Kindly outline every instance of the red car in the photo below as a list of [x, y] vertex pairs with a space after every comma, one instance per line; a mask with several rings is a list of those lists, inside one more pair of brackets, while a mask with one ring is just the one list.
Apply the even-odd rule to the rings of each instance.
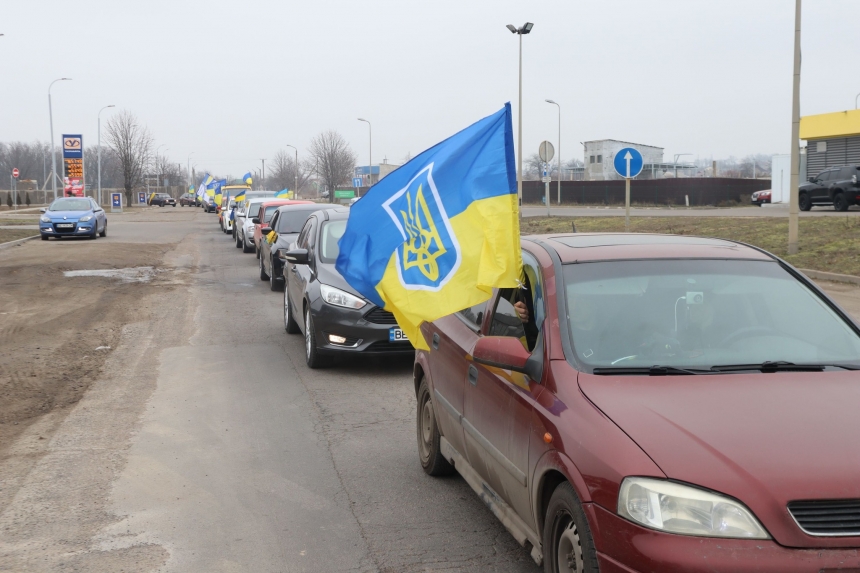
[[270, 221], [277, 208], [284, 205], [299, 204], [306, 204], [313, 203], [313, 201], [297, 200], [274, 199], [261, 204], [258, 216], [252, 219], [254, 223], [254, 229], [253, 240], [255, 247], [256, 258], [260, 259], [260, 242], [262, 238], [261, 230], [262, 226]]
[[751, 197], [751, 203], [760, 206], [765, 203], [772, 203], [772, 190], [764, 190], [762, 191], [758, 191], [753, 193]]
[[524, 288], [496, 290], [489, 301], [421, 326], [430, 351], [417, 351], [414, 372], [419, 457], [426, 474], [443, 475], [456, 469], [546, 572], [777, 572], [860, 571], [860, 326], [803, 275], [781, 260], [756, 248], [723, 240], [676, 236], [621, 234], [576, 234], [526, 237], [522, 241]]

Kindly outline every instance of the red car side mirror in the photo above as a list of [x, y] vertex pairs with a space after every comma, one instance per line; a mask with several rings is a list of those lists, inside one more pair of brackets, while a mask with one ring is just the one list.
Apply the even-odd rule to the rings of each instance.
[[527, 373], [527, 362], [531, 355], [519, 339], [511, 337], [495, 336], [487, 336], [479, 339], [472, 353], [475, 362], [487, 365], [523, 373]]

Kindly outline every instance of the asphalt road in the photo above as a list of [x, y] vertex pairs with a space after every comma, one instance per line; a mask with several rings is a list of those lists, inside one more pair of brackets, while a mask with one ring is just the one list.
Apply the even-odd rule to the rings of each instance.
[[[30, 464], [16, 480], [9, 504], [0, 506], [0, 571], [252, 572], [538, 572], [537, 567], [460, 477], [433, 479], [422, 473], [417, 457], [414, 418], [415, 401], [409, 360], [351, 359], [312, 372], [305, 366], [301, 337], [284, 334], [281, 297], [260, 280], [256, 257], [235, 248], [229, 237], [219, 232], [214, 214], [179, 208], [111, 218], [108, 241], [141, 249], [170, 246], [149, 288], [164, 291], [140, 300], [150, 312], [149, 319], [127, 325], [102, 374], [64, 420], [30, 427], [11, 448]], [[832, 292], [855, 316], [860, 315], [860, 291], [854, 286], [832, 285]], [[19, 249], [57, 247], [37, 241]], [[10, 484], [0, 469], [0, 492]]]
[[[145, 299], [153, 318], [129, 327], [102, 375], [62, 423], [6, 508], [0, 508], [0, 571], [40, 571], [289, 572], [462, 571], [535, 572], [539, 569], [460, 477], [428, 478], [419, 465], [416, 446], [411, 360], [349, 359], [314, 372], [305, 366], [302, 337], [285, 334], [282, 317], [282, 293], [274, 293], [260, 280], [256, 257], [235, 248], [229, 236], [219, 232], [215, 215], [178, 207], [111, 219], [107, 241], [148, 247], [174, 242], [154, 280], [170, 285], [169, 295]], [[41, 431], [36, 425], [20, 438], [19, 450]], [[38, 247], [67, 246], [50, 242]]]
[[[681, 207], [671, 208], [654, 207], [642, 208], [631, 208], [630, 216], [645, 217], [788, 217], [789, 213], [788, 206], [779, 204], [760, 207], [706, 208], [685, 208]], [[553, 206], [550, 210], [552, 216], [592, 217], [625, 216], [625, 210], [623, 206], [559, 207]], [[839, 216], [848, 216], [855, 217], [860, 216], [860, 207], [851, 207], [848, 212], [838, 213], [829, 206], [813, 207], [809, 212], [800, 212], [800, 217]], [[521, 209], [524, 217], [546, 216], [546, 207], [526, 206]]]

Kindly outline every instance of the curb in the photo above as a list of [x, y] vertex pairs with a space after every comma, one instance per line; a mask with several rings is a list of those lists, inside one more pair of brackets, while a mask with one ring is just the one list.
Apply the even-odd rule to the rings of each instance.
[[823, 280], [860, 285], [860, 276], [840, 274], [826, 272], [807, 269], [798, 269], [809, 278], [817, 280]]
[[0, 250], [2, 250], [17, 246], [25, 242], [41, 237], [37, 234], [32, 236], [16, 240], [3, 243], [0, 243]]

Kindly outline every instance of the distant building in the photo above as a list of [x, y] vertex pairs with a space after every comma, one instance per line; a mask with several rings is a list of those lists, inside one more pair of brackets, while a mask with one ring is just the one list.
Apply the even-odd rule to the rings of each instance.
[[383, 159], [382, 164], [371, 166], [356, 166], [354, 172], [354, 177], [362, 179], [362, 187], [370, 187], [378, 182], [400, 166], [388, 163], [387, 159]]
[[697, 167], [690, 163], [681, 163], [663, 162], [664, 148], [617, 140], [607, 139], [584, 142], [584, 180], [594, 181], [622, 179], [614, 170], [614, 160], [618, 151], [625, 148], [634, 148], [642, 154], [644, 163], [642, 172], [637, 178], [644, 179], [650, 179], [668, 177], [674, 177], [676, 172], [680, 176], [689, 176], [695, 173]]
[[824, 169], [835, 166], [860, 164], [860, 109], [847, 111], [807, 116], [800, 118], [800, 139], [807, 141], [806, 172], [808, 176], [814, 176]]

